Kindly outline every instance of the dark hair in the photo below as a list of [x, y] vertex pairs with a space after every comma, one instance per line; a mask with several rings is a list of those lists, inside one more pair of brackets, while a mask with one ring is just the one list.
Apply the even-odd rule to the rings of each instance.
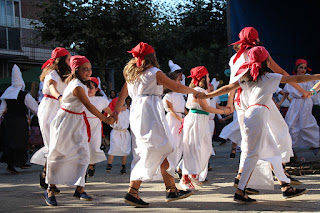
[[68, 56], [69, 55], [66, 55], [61, 57], [54, 59], [56, 60], [52, 63], [53, 64], [49, 66], [45, 68], [44, 68], [40, 76], [40, 80], [43, 81], [44, 81], [46, 75], [52, 70], [56, 70], [56, 71], [60, 77], [62, 81], [65, 81], [66, 77], [67, 78], [71, 71], [71, 69], [70, 67], [65, 61]]
[[[166, 74], [170, 79], [175, 81], [179, 78], [179, 74], [176, 72], [171, 72]], [[164, 88], [163, 94], [165, 94], [171, 92], [173, 92], [168, 88]]]
[[[208, 89], [207, 81], [206, 76], [207, 75], [203, 76], [199, 82], [198, 86], [206, 90]], [[192, 79], [189, 85], [190, 88], [194, 88], [197, 86], [195, 85], [194, 84]]]
[[79, 67], [77, 67], [76, 69], [75, 67], [75, 72], [68, 74], [65, 80], [66, 85], [67, 84], [71, 83], [69, 82], [72, 81], [72, 80], [77, 78], [78, 79], [84, 84], [87, 86], [88, 86], [88, 81], [90, 80], [86, 81], [81, 80], [81, 79], [78, 73], [79, 69]]
[[[267, 73], [272, 72], [270, 68], [267, 65], [267, 60], [266, 60], [261, 63], [261, 69], [259, 70], [259, 74], [257, 78], [257, 81], [260, 77], [261, 79], [261, 76], [266, 74]], [[241, 82], [248, 81], [253, 81], [253, 78], [250, 74], [250, 70], [248, 70], [246, 74], [244, 74], [241, 78]]]
[[[90, 89], [91, 89], [91, 85], [92, 83], [95, 88], [98, 88], [98, 85], [93, 81], [89, 80], [85, 82], [87, 83], [85, 85]], [[103, 96], [101, 92], [100, 93], [100, 89], [98, 89], [98, 90], [95, 94], [95, 96]]]

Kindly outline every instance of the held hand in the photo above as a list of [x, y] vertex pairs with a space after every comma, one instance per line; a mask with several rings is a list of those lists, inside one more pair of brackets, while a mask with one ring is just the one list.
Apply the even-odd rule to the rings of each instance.
[[305, 91], [301, 97], [305, 99], [306, 98], [310, 98], [312, 96], [312, 92], [310, 91]]
[[232, 112], [236, 111], [235, 110], [235, 108], [233, 104], [228, 104], [227, 103], [226, 108], [229, 108], [231, 111]]
[[118, 122], [118, 118], [119, 112], [114, 111], [113, 114], [113, 119], [114, 117], [116, 124]]
[[228, 115], [232, 113], [233, 111], [229, 108], [225, 108], [224, 111], [225, 114]]
[[103, 122], [107, 123], [107, 124], [111, 125], [116, 121], [114, 117], [110, 116], [109, 117], [105, 117]]

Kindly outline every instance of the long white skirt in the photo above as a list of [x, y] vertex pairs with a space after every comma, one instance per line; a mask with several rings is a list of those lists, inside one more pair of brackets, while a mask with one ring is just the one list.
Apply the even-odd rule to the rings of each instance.
[[[167, 158], [168, 161], [171, 167], [167, 170], [170, 170], [172, 174], [173, 173], [178, 165], [182, 157], [183, 147], [183, 143], [182, 139], [183, 135], [183, 129], [179, 135], [179, 129], [181, 125], [181, 122], [177, 119], [172, 116], [170, 112], [166, 114], [166, 118], [168, 122], [169, 129], [171, 129], [171, 131], [173, 138], [173, 142], [174, 150]], [[177, 114], [180, 116], [182, 116], [181, 112]]]
[[198, 175], [206, 169], [207, 169], [209, 159], [213, 151], [212, 146], [212, 140], [209, 125], [208, 126], [209, 116], [202, 114], [190, 113], [184, 118], [184, 129], [183, 142], [184, 146], [183, 157], [183, 166], [182, 173], [186, 175], [187, 174], [196, 174]]
[[239, 146], [241, 146], [241, 136], [240, 127], [239, 125], [237, 111], [234, 111], [233, 117], [233, 121], [223, 128], [219, 136], [220, 137], [226, 140], [229, 139], [234, 143], [235, 143]]
[[118, 156], [127, 156], [130, 154], [131, 150], [131, 138], [130, 134], [128, 130], [120, 130], [112, 129], [111, 133], [110, 134], [110, 148], [108, 152], [109, 155]]
[[[162, 180], [160, 166], [168, 155], [173, 152], [172, 136], [166, 120], [163, 106], [160, 97], [156, 96], [147, 96], [143, 97], [138, 97], [137, 99], [133, 100], [130, 111], [130, 126], [132, 134], [132, 144], [133, 160], [131, 166], [131, 170], [130, 181], [141, 181]], [[168, 170], [167, 172], [174, 177], [174, 172]], [[174, 168], [170, 164], [169, 168]]]
[[102, 126], [100, 119], [96, 118], [91, 118], [91, 116], [88, 120], [90, 124], [91, 134], [91, 139], [89, 144], [90, 154], [90, 164], [93, 164], [108, 160], [107, 159], [105, 153], [100, 149], [102, 137], [101, 130], [102, 132]]
[[60, 108], [60, 102], [57, 100], [51, 98], [45, 97], [44, 97], [40, 103], [37, 116], [38, 116], [38, 119], [41, 132], [44, 144], [44, 147], [43, 147], [36, 152], [32, 157], [30, 161], [31, 163], [40, 165], [44, 166], [46, 162], [47, 156], [49, 151], [50, 137], [50, 125], [52, 121], [55, 117], [57, 113]]
[[49, 152], [47, 160], [47, 171], [46, 182], [49, 184], [60, 184], [81, 186], [85, 186], [85, 174], [90, 160], [90, 156], [87, 132], [85, 123], [82, 115], [77, 115], [66, 112], [62, 110], [59, 110], [57, 115], [53, 121], [52, 120], [51, 128]]

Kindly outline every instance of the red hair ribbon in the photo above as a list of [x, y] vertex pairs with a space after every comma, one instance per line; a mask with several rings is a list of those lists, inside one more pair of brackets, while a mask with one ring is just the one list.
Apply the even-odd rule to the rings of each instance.
[[43, 69], [51, 65], [52, 65], [56, 58], [62, 57], [66, 55], [70, 54], [69, 51], [64, 48], [60, 47], [58, 47], [54, 49], [51, 54], [51, 58], [46, 61], [42, 66], [41, 69]]
[[137, 58], [136, 66], [141, 67], [142, 61], [143, 61], [145, 56], [149, 54], [154, 53], [155, 51], [149, 44], [142, 42], [141, 41], [138, 45], [131, 49], [133, 50], [129, 51], [128, 52], [128, 53], [132, 53], [133, 57]]
[[[254, 82], [257, 78], [259, 74], [259, 70], [261, 69], [261, 63], [267, 59], [269, 55], [268, 51], [265, 48], [261, 46], [256, 46], [249, 50], [248, 54], [249, 62], [246, 62], [241, 65], [235, 76], [242, 74], [246, 72], [250, 69], [250, 74], [253, 78], [253, 80]], [[236, 97], [235, 101], [240, 107], [240, 95], [242, 91], [242, 90], [240, 87], [237, 92], [237, 97]]]
[[190, 74], [191, 72], [191, 75], [187, 77], [190, 78], [190, 76], [193, 80], [194, 85], [198, 86], [199, 83], [203, 76], [206, 76], [204, 75], [208, 74], [208, 70], [203, 66], [198, 66], [196, 67], [191, 69]]
[[233, 61], [234, 64], [236, 61], [247, 48], [256, 46], [256, 39], [260, 38], [256, 29], [252, 27], [245, 27], [240, 31], [239, 36], [240, 40], [234, 43], [230, 44], [231, 45], [240, 44], [240, 48], [237, 53]]

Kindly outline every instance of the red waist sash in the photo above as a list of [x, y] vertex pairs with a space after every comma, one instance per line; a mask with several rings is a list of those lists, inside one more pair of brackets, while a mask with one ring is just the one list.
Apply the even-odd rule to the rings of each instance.
[[86, 115], [85, 111], [84, 111], [80, 113], [74, 112], [61, 107], [61, 109], [67, 112], [72, 114], [83, 115], [84, 120], [86, 125], [86, 127], [88, 138], [88, 142], [90, 142], [91, 136], [91, 131], [89, 122]]
[[269, 110], [270, 110], [269, 107], [263, 104], [255, 104], [248, 106], [248, 109], [253, 106], [263, 106], [267, 108]]
[[44, 98], [45, 97], [57, 100], [59, 100], [53, 96], [46, 94], [44, 94]]

